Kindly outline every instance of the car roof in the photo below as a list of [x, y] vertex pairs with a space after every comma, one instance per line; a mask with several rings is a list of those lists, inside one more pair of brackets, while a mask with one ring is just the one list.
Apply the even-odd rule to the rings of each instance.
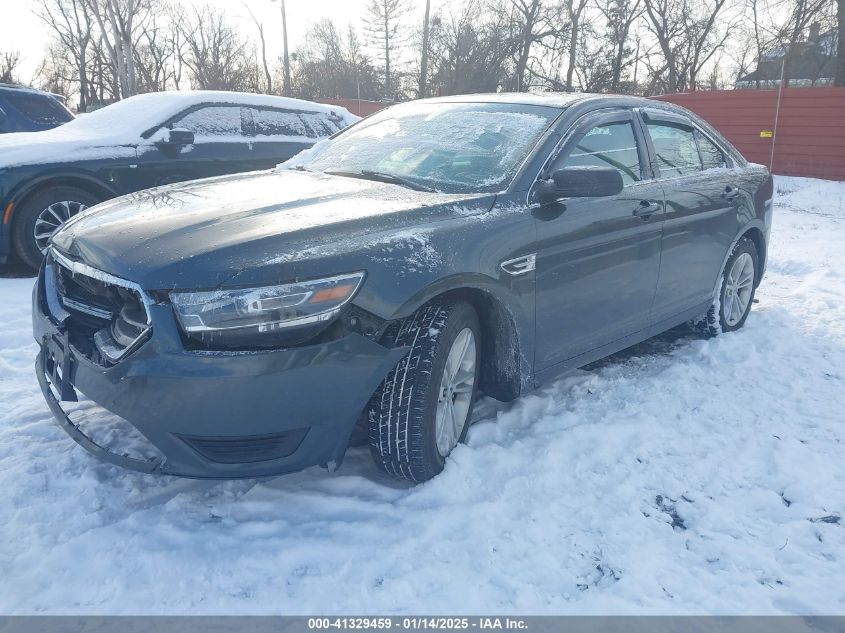
[[0, 93], [8, 90], [18, 92], [23, 92], [31, 94], [50, 97], [59, 99], [63, 101], [64, 97], [61, 95], [17, 84], [4, 83], [0, 83]]
[[568, 107], [578, 102], [587, 102], [592, 101], [600, 103], [627, 105], [655, 106], [659, 107], [663, 104], [641, 97], [623, 95], [571, 92], [504, 92], [500, 93], [485, 93], [437, 97], [423, 100], [423, 102], [440, 103], [503, 103], [521, 105], [535, 105], [562, 108]]

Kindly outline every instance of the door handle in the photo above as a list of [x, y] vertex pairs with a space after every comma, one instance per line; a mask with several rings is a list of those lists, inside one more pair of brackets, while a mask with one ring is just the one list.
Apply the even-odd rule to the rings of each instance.
[[740, 195], [740, 191], [735, 187], [731, 185], [727, 185], [721, 195], [725, 200], [732, 201], [736, 199]]
[[633, 215], [641, 218], [644, 220], [648, 220], [650, 216], [662, 209], [660, 204], [644, 200], [633, 210]]

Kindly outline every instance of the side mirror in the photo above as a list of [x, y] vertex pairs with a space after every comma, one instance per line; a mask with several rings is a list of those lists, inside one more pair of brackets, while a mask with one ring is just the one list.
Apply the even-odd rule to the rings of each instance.
[[168, 145], [180, 146], [193, 144], [195, 140], [194, 133], [190, 130], [178, 128], [170, 129], [165, 143]]
[[620, 172], [613, 168], [593, 167], [570, 167], [554, 171], [550, 179], [538, 181], [536, 190], [539, 198], [544, 203], [554, 202], [563, 198], [584, 197], [601, 197], [617, 195], [623, 190], [624, 185]]

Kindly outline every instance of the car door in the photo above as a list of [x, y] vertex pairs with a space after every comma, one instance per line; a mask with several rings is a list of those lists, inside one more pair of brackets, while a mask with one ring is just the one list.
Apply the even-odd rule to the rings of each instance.
[[[254, 169], [251, 142], [243, 132], [242, 107], [234, 104], [209, 104], [191, 108], [166, 122], [138, 147], [138, 165], [135, 176], [136, 189], [144, 188], [188, 180], [246, 171]], [[167, 135], [170, 129], [184, 129], [194, 133], [194, 144], [174, 146], [167, 144]]]
[[540, 371], [560, 365], [577, 365], [589, 353], [648, 327], [659, 272], [661, 227], [663, 218], [663, 190], [652, 178], [641, 130], [631, 110], [617, 110], [589, 115], [581, 120], [574, 132], [564, 139], [562, 149], [545, 170], [546, 174], [568, 166], [614, 167], [622, 173], [624, 190], [616, 196], [596, 198], [569, 198], [555, 204], [535, 207], [538, 241], [536, 260], [536, 318], [537, 340], [535, 367]]
[[[732, 177], [733, 171], [728, 169], [727, 156], [688, 119], [675, 113], [644, 110], [643, 121], [654, 162], [653, 169], [665, 191], [666, 209], [661, 248], [662, 256], [659, 284], [655, 298], [654, 309], [656, 320], [671, 319], [691, 310], [695, 311], [711, 300], [722, 263], [738, 228], [737, 205], [740, 201], [738, 185]], [[705, 167], [700, 146], [704, 151], [707, 162]]]
[[301, 113], [287, 109], [264, 107], [244, 107], [248, 136], [252, 144], [252, 169], [267, 169], [287, 160], [313, 144], [317, 138], [303, 119]]

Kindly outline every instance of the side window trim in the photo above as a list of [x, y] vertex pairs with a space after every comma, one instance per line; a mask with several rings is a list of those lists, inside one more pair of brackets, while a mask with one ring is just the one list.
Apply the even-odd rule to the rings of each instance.
[[722, 168], [728, 168], [733, 167], [732, 160], [729, 152], [727, 152], [725, 148], [697, 125], [693, 125], [694, 132], [699, 149], [699, 153], [702, 159], [702, 165], [703, 163], [703, 154], [701, 151], [700, 139], [703, 138], [708, 141], [719, 150], [722, 155], [723, 163]]
[[[560, 137], [545, 159], [526, 193], [526, 204], [530, 206], [536, 203], [535, 187], [538, 182], [548, 177], [550, 167], [567, 147], [572, 138], [581, 130], [583, 125], [594, 125], [608, 123], [629, 121], [633, 127], [638, 150], [642, 180], [634, 183], [626, 184], [625, 187], [642, 185], [650, 180], [646, 166], [647, 155], [645, 155], [639, 128], [636, 124], [634, 109], [630, 107], [621, 107], [615, 106], [585, 113], [563, 129], [560, 120], [562, 116], [553, 121], [546, 134], [550, 136], [556, 134]], [[540, 139], [538, 146], [546, 141]], [[517, 175], [514, 182], [521, 176]]]
[[[671, 125], [678, 125], [689, 128], [692, 132], [700, 167], [698, 174], [705, 169], [698, 139], [698, 127], [687, 116], [668, 111], [645, 108], [638, 110], [642, 119], [643, 133], [648, 138], [649, 155], [649, 164], [655, 180], [661, 181], [690, 176], [697, 172], [680, 175], [663, 175], [657, 157], [648, 127], [648, 123], [652, 122], [657, 124], [664, 123]], [[717, 145], [724, 155], [724, 150]]]
[[550, 168], [564, 152], [571, 149], [570, 144], [580, 133], [585, 133], [595, 126], [607, 124], [628, 122], [632, 124], [634, 136], [637, 143], [638, 157], [640, 161], [641, 182], [646, 179], [643, 170], [643, 156], [641, 144], [633, 118], [633, 112], [629, 109], [615, 109], [607, 112], [592, 112], [584, 115], [571, 124], [555, 147], [550, 153], [537, 176], [537, 180], [548, 178]]
[[648, 121], [674, 123], [684, 125], [693, 130], [703, 170], [703, 158], [698, 137], [702, 136], [719, 149], [722, 154], [725, 168], [732, 168], [736, 163], [731, 152], [726, 149], [720, 142], [693, 120], [684, 115], [666, 110], [647, 108], [635, 108], [640, 116], [642, 128], [647, 141], [650, 155], [649, 163], [654, 171], [654, 177], [660, 179], [671, 178], [671, 176], [661, 178], [654, 150], [647, 128]]

